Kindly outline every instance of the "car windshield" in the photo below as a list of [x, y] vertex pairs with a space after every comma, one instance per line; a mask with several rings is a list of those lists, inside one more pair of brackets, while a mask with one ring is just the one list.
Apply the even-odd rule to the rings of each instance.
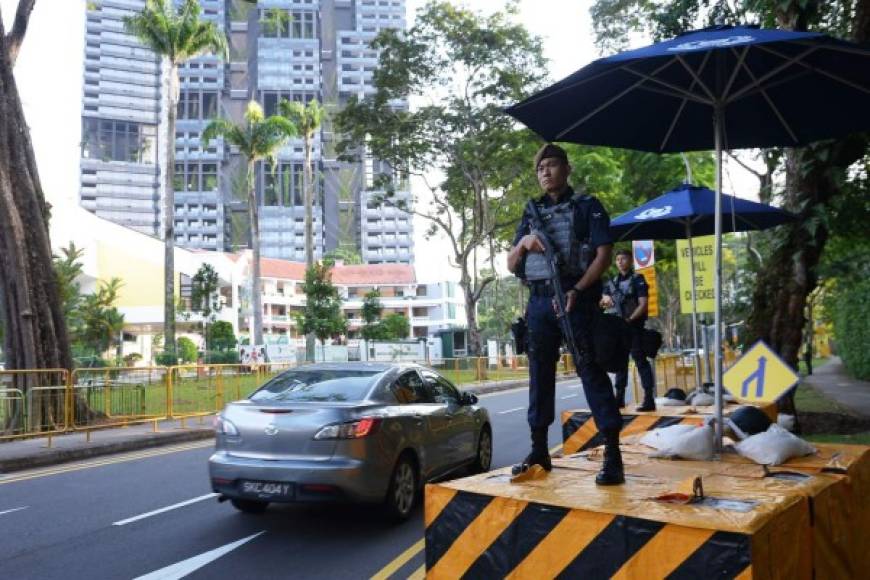
[[260, 402], [281, 402], [358, 401], [363, 398], [377, 379], [382, 375], [384, 371], [364, 370], [326, 369], [322, 370], [295, 370], [284, 373], [272, 379], [251, 395], [250, 400]]

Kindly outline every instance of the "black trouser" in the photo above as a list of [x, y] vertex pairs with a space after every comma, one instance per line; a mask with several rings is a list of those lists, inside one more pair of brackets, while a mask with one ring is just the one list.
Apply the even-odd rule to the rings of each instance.
[[[548, 428], [555, 420], [555, 377], [562, 335], [553, 307], [552, 296], [542, 292], [536, 292], [533, 286], [527, 310], [529, 351], [530, 383], [528, 421], [532, 430]], [[582, 361], [576, 361], [578, 375], [581, 379], [587, 401], [600, 432], [620, 430], [622, 423], [608, 374], [592, 360], [591, 353]], [[576, 340], [588, 349], [591, 344], [591, 324], [597, 305], [595, 301], [586, 300], [576, 304], [574, 309], [568, 314]]]
[[[642, 338], [644, 329], [642, 325], [630, 324], [629, 326], [632, 337], [632, 341], [630, 354], [636, 365], [644, 393], [644, 399], [643, 403], [653, 403], [655, 396], [653, 377], [651, 366], [642, 349]], [[628, 374], [628, 364], [626, 361], [626, 368], [616, 373], [615, 382], [616, 398], [619, 403], [624, 405]]]

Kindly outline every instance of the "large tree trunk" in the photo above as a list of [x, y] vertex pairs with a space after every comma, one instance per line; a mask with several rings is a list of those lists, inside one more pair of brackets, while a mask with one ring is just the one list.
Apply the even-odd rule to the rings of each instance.
[[824, 216], [845, 178], [847, 168], [867, 153], [867, 138], [858, 136], [815, 147], [789, 150], [786, 154], [786, 207], [796, 212], [799, 220], [795, 223], [786, 227], [771, 256], [766, 259], [766, 266], [757, 276], [751, 312], [748, 321], [749, 343], [762, 338], [788, 363], [796, 368], [806, 325], [805, 312], [808, 296], [817, 287], [817, 268], [829, 234]]
[[252, 322], [251, 337], [251, 346], [262, 345], [263, 337], [262, 329], [263, 325], [262, 299], [261, 294], [261, 274], [258, 201], [254, 184], [255, 166], [253, 162], [249, 162], [248, 166], [249, 210], [249, 217], [251, 225], [252, 268], [251, 285]]
[[164, 304], [164, 352], [175, 353], [176, 349], [175, 336], [175, 287], [174, 248], [175, 236], [174, 232], [175, 212], [174, 178], [175, 168], [175, 145], [176, 119], [179, 90], [178, 65], [168, 59], [170, 83], [167, 97], [168, 107], [166, 167], [164, 169], [164, 280], [165, 287]]
[[[866, 135], [857, 135], [801, 149], [791, 149], [786, 152], [786, 208], [798, 213], [798, 222], [788, 226], [771, 256], [766, 261], [767, 265], [756, 278], [752, 309], [748, 319], [749, 343], [762, 338], [791, 365], [797, 367], [803, 331], [806, 327], [805, 310], [808, 295], [817, 287], [817, 267], [829, 235], [824, 216], [845, 178], [847, 168], [866, 155], [870, 142]], [[856, 10], [851, 40], [864, 43], [870, 36], [870, 0], [860, 0]], [[795, 13], [779, 15], [781, 26], [802, 28], [806, 19]]]
[[[49, 210], [42, 191], [28, 130], [13, 73], [13, 62], [24, 33], [6, 35], [0, 14], [0, 278], [3, 313], [5, 324], [5, 352], [7, 369], [25, 369], [72, 368], [72, 361], [65, 322], [53, 268], [48, 226]], [[63, 420], [60, 401], [36, 397], [30, 413], [30, 425], [51, 426]], [[13, 385], [25, 392], [44, 382], [39, 374], [30, 374], [16, 379]], [[0, 430], [14, 425], [0, 425]]]

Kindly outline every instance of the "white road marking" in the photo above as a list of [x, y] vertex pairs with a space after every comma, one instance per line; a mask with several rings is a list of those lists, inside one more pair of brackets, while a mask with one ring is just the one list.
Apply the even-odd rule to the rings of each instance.
[[572, 394], [570, 395], [562, 396], [561, 398], [562, 400], [577, 397], [580, 395], [578, 394]]
[[214, 493], [210, 493], [205, 495], [201, 496], [182, 502], [158, 509], [153, 511], [115, 522], [111, 525], [117, 526], [121, 526], [159, 514], [192, 504], [212, 498], [216, 497], [220, 494]]
[[506, 414], [524, 410], [527, 408], [525, 407], [516, 407], [518, 408], [509, 409], [509, 410], [500, 411], [496, 414]]
[[28, 508], [30, 506], [25, 506], [21, 507], [0, 511], [0, 515], [3, 515], [23, 510]]
[[134, 580], [178, 580], [214, 561], [226, 554], [266, 532], [262, 531], [260, 532], [223, 546], [198, 555], [161, 569], [155, 571], [137, 578]]

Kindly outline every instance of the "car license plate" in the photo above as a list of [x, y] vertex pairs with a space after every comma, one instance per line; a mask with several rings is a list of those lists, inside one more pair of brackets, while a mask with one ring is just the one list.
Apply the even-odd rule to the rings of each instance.
[[292, 499], [294, 494], [294, 484], [281, 482], [247, 481], [242, 480], [239, 485], [240, 492], [246, 495], [254, 496], [260, 499]]

